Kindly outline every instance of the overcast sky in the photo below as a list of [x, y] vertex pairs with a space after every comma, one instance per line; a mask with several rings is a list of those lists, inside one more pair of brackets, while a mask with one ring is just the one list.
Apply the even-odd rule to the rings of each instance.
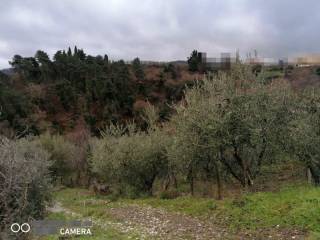
[[39, 49], [46, 51], [51, 55], [58, 50], [76, 45], [92, 55], [107, 54], [113, 59], [121, 59], [130, 60], [137, 56], [144, 60], [167, 60], [186, 59], [193, 49], [207, 52], [207, 56], [217, 56], [222, 52], [235, 52], [238, 47], [243, 56], [249, 51], [258, 50], [259, 55], [266, 57], [283, 57], [306, 53], [320, 53], [320, 48], [320, 0], [188, 0], [19, 0], [0, 0], [0, 68], [9, 67], [8, 62], [15, 53], [24, 56], [31, 56]]

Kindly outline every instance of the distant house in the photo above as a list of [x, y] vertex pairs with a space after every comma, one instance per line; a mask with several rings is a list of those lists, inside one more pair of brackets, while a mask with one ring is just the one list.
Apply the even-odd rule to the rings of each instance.
[[304, 67], [316, 65], [320, 65], [320, 54], [311, 54], [309, 55], [301, 56], [294, 59], [293, 62], [296, 66], [300, 67]]
[[236, 62], [236, 57], [232, 57], [230, 53], [221, 53], [221, 54], [220, 58], [216, 57], [206, 58], [206, 64], [207, 68], [214, 70], [228, 69], [232, 66], [230, 65]]

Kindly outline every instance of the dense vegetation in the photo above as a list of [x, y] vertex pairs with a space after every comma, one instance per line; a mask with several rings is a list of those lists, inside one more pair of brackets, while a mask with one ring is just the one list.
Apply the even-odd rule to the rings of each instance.
[[137, 57], [130, 63], [126, 63], [122, 60], [116, 61], [110, 61], [107, 55], [101, 56], [94, 56], [88, 55], [81, 49], [75, 47], [74, 50], [58, 51], [54, 54], [53, 59], [49, 58], [48, 54], [40, 50], [36, 52], [35, 57], [23, 57], [16, 54], [10, 62], [15, 73], [10, 79], [1, 72], [0, 79], [0, 102], [1, 110], [0, 123], [3, 129], [12, 129], [22, 135], [34, 134], [38, 135], [46, 131], [63, 134], [72, 131], [79, 125], [88, 127], [93, 135], [100, 136], [99, 130], [110, 122], [117, 123], [124, 123], [128, 120], [134, 120], [142, 128], [143, 121], [140, 116], [141, 110], [149, 101], [159, 107], [161, 119], [166, 120], [172, 112], [168, 106], [174, 102], [179, 101], [182, 97], [185, 84], [194, 80], [193, 76], [189, 73], [186, 79], [177, 80], [181, 69], [173, 64], [164, 64], [157, 66], [149, 65], [145, 67]]
[[[265, 78], [250, 67], [239, 63], [234, 64], [230, 70], [207, 75], [190, 86], [184, 85], [185, 93], [182, 100], [182, 88], [178, 87], [168, 99], [176, 103], [165, 113], [161, 105], [147, 103], [149, 90], [144, 83], [146, 76], [143, 65], [137, 57], [130, 66], [122, 61], [110, 62], [107, 56], [88, 56], [76, 48], [65, 52], [57, 51], [52, 62], [44, 52], [38, 51], [34, 58], [14, 57], [11, 63], [17, 73], [12, 77], [1, 76], [0, 88], [1, 114], [1, 133], [10, 138], [1, 137], [0, 154], [0, 220], [6, 224], [16, 218], [23, 219], [27, 217], [42, 218], [45, 203], [50, 197], [49, 190], [51, 185], [92, 187], [96, 193], [104, 193], [116, 198], [123, 195], [132, 198], [149, 195], [158, 195], [162, 198], [173, 198], [186, 193], [195, 194], [197, 181], [207, 182], [216, 188], [215, 198], [222, 199], [226, 188], [241, 188], [248, 192], [258, 184], [256, 180], [262, 175], [265, 168], [287, 161], [298, 161], [309, 173], [309, 181], [318, 186], [320, 182], [319, 144], [320, 140], [320, 107], [319, 88], [295, 90], [285, 81]], [[37, 112], [53, 116], [59, 115], [59, 111], [70, 114], [73, 132], [54, 118], [49, 127], [47, 122], [40, 124], [39, 115], [34, 116], [36, 107]], [[163, 79], [167, 76], [173, 80], [180, 74], [174, 65], [164, 66], [156, 86], [165, 89]], [[145, 104], [138, 113], [133, 109], [138, 96], [144, 96]], [[7, 181], [12, 178], [25, 179], [12, 184]], [[244, 214], [234, 209], [234, 214]], [[25, 137], [31, 133], [36, 136]]]
[[[116, 179], [120, 179], [118, 183], [129, 177], [127, 185], [131, 186], [139, 182], [148, 185], [148, 177], [152, 179], [159, 177], [163, 179], [163, 189], [167, 189], [169, 184], [176, 186], [178, 179], [189, 182], [190, 192], [194, 194], [194, 184], [196, 180], [210, 181], [217, 186], [217, 196], [220, 200], [223, 196], [223, 185], [233, 183], [247, 189], [253, 186], [263, 167], [278, 163], [286, 159], [297, 159], [303, 162], [310, 171], [313, 183], [318, 184], [319, 168], [316, 149], [318, 136], [316, 129], [318, 109], [317, 96], [313, 91], [307, 90], [300, 92], [294, 92], [286, 82], [279, 81], [268, 84], [258, 81], [247, 66], [235, 65], [231, 72], [218, 74], [211, 79], [205, 79], [186, 91], [185, 102], [175, 107], [176, 113], [168, 123], [159, 128], [157, 149], [152, 147], [154, 131], [139, 132], [134, 126], [130, 125], [125, 129], [119, 127], [115, 134], [107, 135], [102, 139], [95, 143], [97, 147], [92, 147], [92, 163], [99, 176], [105, 176], [116, 173], [120, 174]], [[161, 166], [161, 170], [150, 171], [147, 164], [141, 164], [142, 159], [154, 166]], [[131, 181], [139, 178], [134, 174], [139, 174], [139, 170], [150, 175], [143, 175], [144, 181]], [[140, 188], [140, 193], [150, 193], [150, 188]], [[148, 144], [143, 142], [150, 137]], [[143, 151], [139, 146], [144, 143]], [[104, 181], [112, 186], [112, 182]], [[149, 154], [149, 145], [152, 150]]]

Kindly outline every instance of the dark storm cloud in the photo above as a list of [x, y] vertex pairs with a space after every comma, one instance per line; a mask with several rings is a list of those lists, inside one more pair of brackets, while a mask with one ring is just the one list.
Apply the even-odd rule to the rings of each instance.
[[38, 0], [0, 0], [0, 17], [1, 21], [0, 36], [0, 68], [8, 66], [7, 62], [15, 54], [30, 56], [34, 54], [36, 50], [43, 49], [52, 55], [56, 50], [75, 45], [84, 49], [91, 54], [102, 54], [107, 53], [114, 59], [131, 59], [137, 56], [143, 59], [165, 60], [178, 59], [186, 59], [191, 50], [195, 48], [206, 52], [210, 55], [217, 55], [223, 51], [234, 52], [238, 47], [243, 54], [256, 48], [262, 56], [279, 57], [309, 52], [319, 52], [318, 38], [320, 34], [317, 29], [320, 18], [320, 2], [316, 0], [303, 1], [287, 0], [252, 1], [246, 0], [200, 0], [196, 1], [186, 0], [165, 0], [161, 1], [141, 0], [76, 0], [50, 0], [46, 1]]

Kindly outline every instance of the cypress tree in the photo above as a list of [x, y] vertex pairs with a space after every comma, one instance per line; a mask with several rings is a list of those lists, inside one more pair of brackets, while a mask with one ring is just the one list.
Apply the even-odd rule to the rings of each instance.
[[77, 56], [78, 52], [77, 46], [75, 44], [74, 51], [74, 55]]
[[104, 56], [104, 62], [108, 63], [108, 55], [106, 53]]

